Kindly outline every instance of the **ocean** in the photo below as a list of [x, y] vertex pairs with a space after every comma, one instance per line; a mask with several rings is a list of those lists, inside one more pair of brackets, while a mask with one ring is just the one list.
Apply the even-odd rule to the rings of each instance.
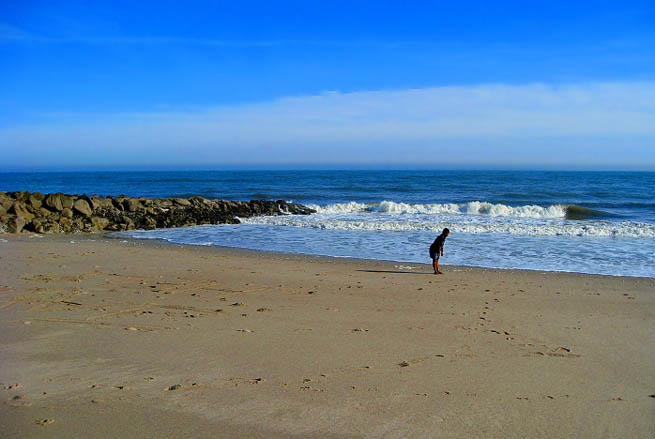
[[364, 171], [181, 171], [0, 173], [0, 191], [26, 190], [33, 191], [157, 197], [186, 197], [194, 195], [232, 200], [281, 199], [305, 204], [317, 210], [314, 215], [246, 218], [238, 225], [221, 225], [129, 232], [116, 235], [142, 239], [160, 239], [175, 243], [210, 246], [214, 245], [259, 250], [396, 261], [429, 263], [428, 246], [445, 226], [451, 230], [441, 264], [450, 265], [574, 272], [613, 275], [655, 277], [655, 172], [548, 172], [526, 171], [431, 171], [368, 170]]

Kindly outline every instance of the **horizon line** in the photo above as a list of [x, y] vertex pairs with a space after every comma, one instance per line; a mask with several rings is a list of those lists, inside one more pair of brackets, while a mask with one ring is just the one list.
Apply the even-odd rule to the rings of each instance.
[[54, 166], [50, 167], [38, 166], [33, 167], [25, 166], [10, 168], [0, 168], [0, 173], [4, 174], [21, 173], [52, 173], [117, 172], [204, 172], [227, 171], [258, 171], [262, 172], [293, 171], [305, 171], [309, 172], [324, 171], [391, 171], [395, 172], [412, 171], [459, 171], [490, 172], [618, 172], [655, 173], [655, 165], [637, 167], [633, 166], [597, 167], [569, 166], [518, 165], [512, 166], [496, 165], [481, 166], [449, 165], [433, 166], [429, 165], [409, 164], [398, 165], [388, 164], [348, 164], [330, 165], [306, 163], [302, 164], [279, 164], [263, 163], [262, 164], [234, 165], [129, 165]]

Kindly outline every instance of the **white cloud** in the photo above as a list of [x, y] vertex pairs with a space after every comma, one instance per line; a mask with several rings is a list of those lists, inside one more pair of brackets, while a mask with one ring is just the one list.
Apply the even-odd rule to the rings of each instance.
[[57, 160], [57, 165], [96, 163], [104, 156], [110, 164], [127, 164], [131, 159], [139, 164], [245, 163], [250, 162], [400, 162], [463, 163], [474, 160], [480, 163], [565, 163], [569, 160], [644, 164], [655, 165], [655, 82], [616, 82], [553, 86], [540, 84], [459, 86], [387, 91], [368, 91], [352, 93], [330, 92], [314, 96], [292, 97], [254, 104], [216, 107], [190, 112], [164, 112], [68, 116], [29, 126], [4, 128], [0, 133], [0, 147], [23, 164]]

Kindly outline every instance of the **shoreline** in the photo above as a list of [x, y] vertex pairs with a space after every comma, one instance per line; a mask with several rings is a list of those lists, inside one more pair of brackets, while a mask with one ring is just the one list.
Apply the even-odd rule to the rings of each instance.
[[[207, 245], [187, 243], [180, 243], [172, 242], [162, 238], [141, 238], [111, 236], [112, 232], [108, 232], [101, 235], [95, 235], [91, 233], [65, 236], [101, 236], [105, 239], [114, 239], [138, 242], [149, 242], [164, 245], [168, 245], [186, 247], [213, 249], [220, 249], [228, 251], [242, 252], [256, 254], [260, 253], [274, 255], [286, 255], [311, 258], [319, 258], [334, 259], [346, 261], [356, 261], [362, 263], [373, 263], [377, 262], [391, 264], [407, 264], [417, 266], [427, 265], [431, 269], [431, 262], [400, 261], [384, 259], [372, 259], [342, 256], [322, 255], [316, 254], [252, 249], [217, 245]], [[468, 265], [439, 264], [447, 269], [464, 270], [472, 269], [475, 270], [494, 270], [512, 272], [523, 272], [548, 273], [590, 276], [598, 276], [612, 278], [651, 279], [655, 279], [655, 276], [651, 277], [647, 276], [613, 275], [598, 273], [591, 273], [572, 271], [565, 271], [523, 268], [512, 268], [492, 267]]]
[[448, 266], [443, 277], [396, 268], [397, 262], [276, 253], [221, 247], [193, 246], [146, 240], [124, 240], [94, 234], [57, 236], [2, 235], [0, 246], [0, 421], [9, 437], [180, 437], [288, 438], [299, 437], [388, 438], [475, 437], [647, 437], [655, 433], [655, 352], [655, 279], [564, 273]]

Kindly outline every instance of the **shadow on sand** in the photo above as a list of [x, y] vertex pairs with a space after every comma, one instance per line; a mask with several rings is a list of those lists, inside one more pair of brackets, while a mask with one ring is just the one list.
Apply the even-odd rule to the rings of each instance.
[[403, 274], [424, 275], [433, 275], [433, 272], [413, 272], [405, 271], [383, 270], [369, 270], [359, 269], [355, 271], [361, 272], [378, 273]]

